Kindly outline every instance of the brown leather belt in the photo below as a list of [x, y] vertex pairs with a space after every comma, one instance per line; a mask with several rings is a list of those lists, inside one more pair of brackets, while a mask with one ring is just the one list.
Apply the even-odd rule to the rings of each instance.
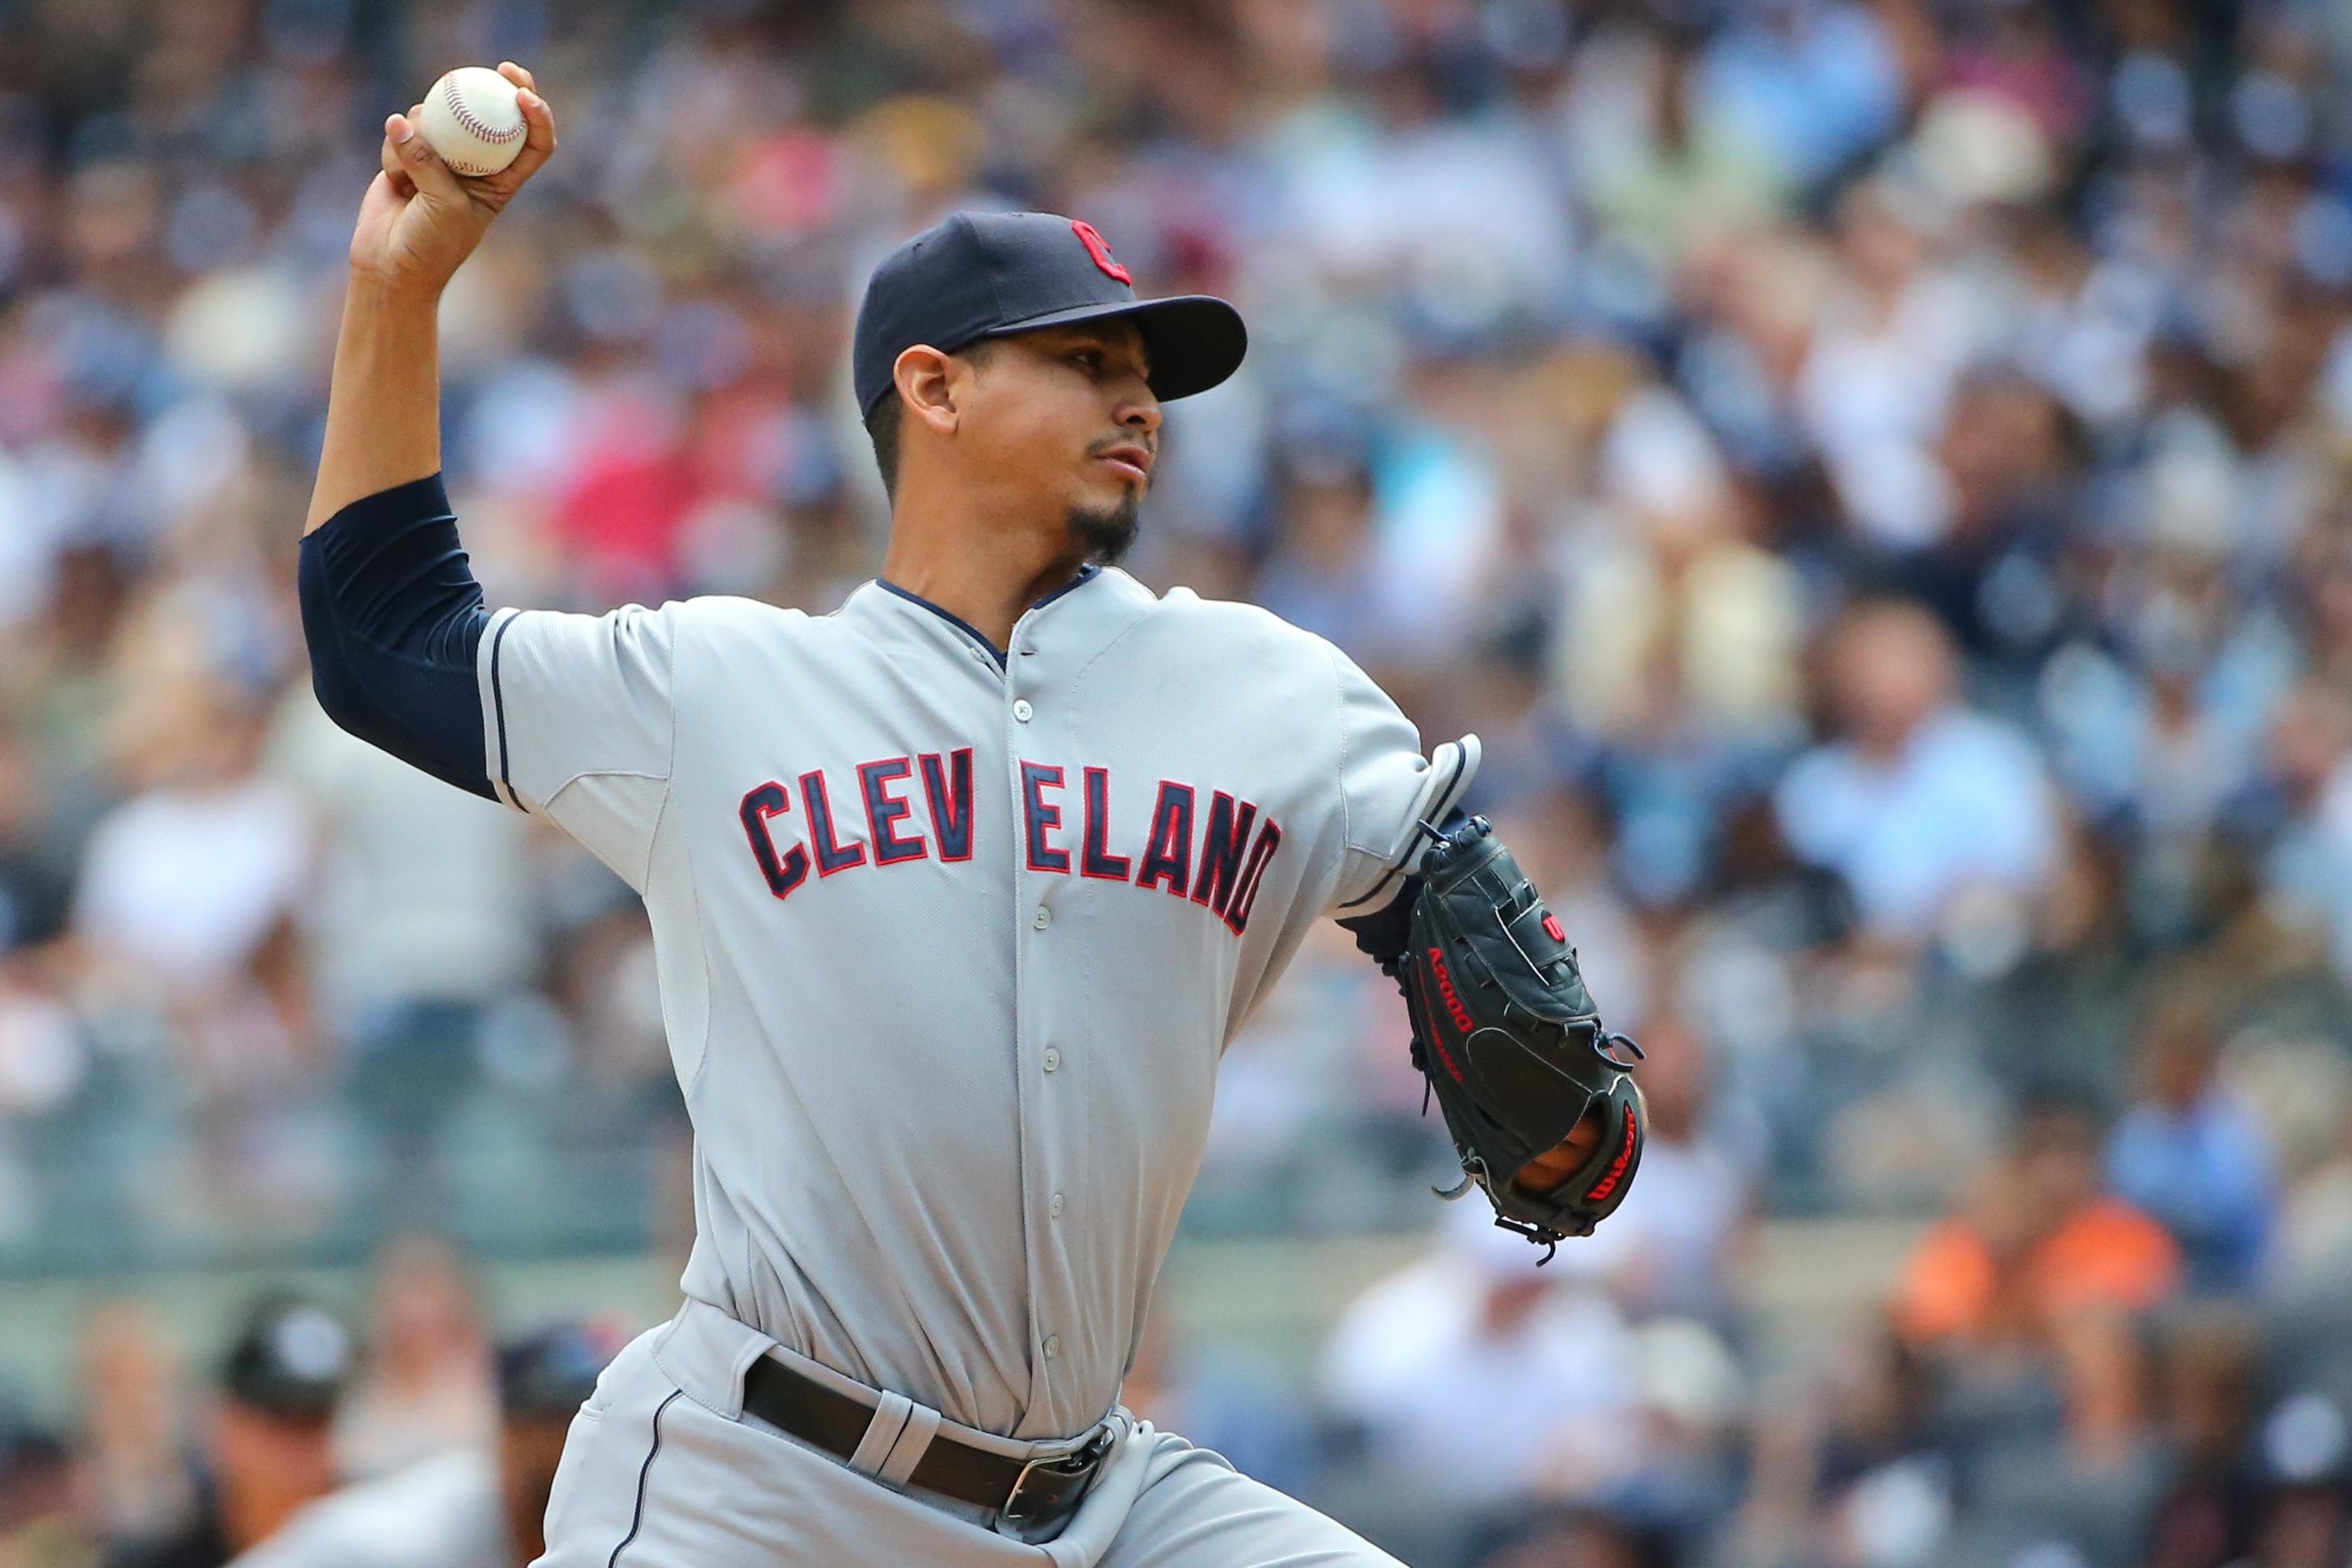
[[[1011, 1524], [1041, 1525], [1076, 1507], [1094, 1479], [1113, 1442], [1113, 1428], [1107, 1424], [1101, 1433], [1076, 1452], [1048, 1460], [1024, 1461], [965, 1445], [941, 1434], [935, 1436], [908, 1478], [908, 1484], [950, 1499], [992, 1509]], [[772, 1356], [761, 1356], [744, 1374], [742, 1404], [746, 1412], [845, 1461], [857, 1450], [876, 1413], [872, 1407], [802, 1374]]]

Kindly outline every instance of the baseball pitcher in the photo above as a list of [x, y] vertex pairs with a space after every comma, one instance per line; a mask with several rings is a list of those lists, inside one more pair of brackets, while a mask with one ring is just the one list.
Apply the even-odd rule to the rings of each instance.
[[1163, 402], [1216, 385], [1245, 353], [1238, 312], [1215, 298], [1136, 299], [1128, 272], [1089, 225], [1044, 214], [959, 214], [902, 245], [871, 278], [855, 329], [853, 383], [893, 504], [884, 573], [824, 617], [723, 597], [590, 616], [484, 608], [439, 481], [435, 304], [499, 210], [556, 149], [553, 118], [527, 72], [509, 64], [529, 128], [524, 151], [498, 174], [461, 178], [396, 114], [358, 220], [323, 451], [299, 562], [302, 609], [320, 701], [344, 727], [446, 780], [556, 824], [640, 891], [652, 919], [669, 1047], [694, 1121], [698, 1233], [677, 1317], [624, 1351], [573, 1423], [547, 1517], [548, 1568], [1094, 1564], [1122, 1568], [1390, 1563], [1348, 1531], [1121, 1409], [1118, 1393], [1204, 1142], [1219, 1055], [1320, 915], [1337, 915], [1406, 991], [1422, 1064], [1473, 1186], [1534, 1241], [1582, 1234], [1622, 1200], [1644, 1132], [1629, 1044], [1601, 1029], [1562, 931], [1484, 823], [1457, 809], [1479, 759], [1475, 737], [1423, 752], [1399, 709], [1337, 649], [1255, 607], [1151, 592], [1118, 569], [1156, 461]]

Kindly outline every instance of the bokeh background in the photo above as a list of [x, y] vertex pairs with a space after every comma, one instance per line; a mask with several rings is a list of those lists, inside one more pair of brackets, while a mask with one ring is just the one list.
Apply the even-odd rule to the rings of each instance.
[[256, 1291], [290, 1286], [341, 1317], [363, 1350], [331, 1428], [333, 1466], [355, 1477], [488, 1438], [490, 1342], [564, 1318], [618, 1334], [667, 1315], [686, 1234], [686, 1125], [668, 1071], [642, 910], [583, 852], [344, 738], [310, 699], [292, 586], [350, 229], [384, 115], [456, 63], [528, 60], [562, 117], [562, 148], [457, 279], [443, 307], [446, 474], [491, 602], [584, 608], [721, 591], [826, 611], [877, 565], [884, 518], [844, 358], [864, 272], [898, 240], [957, 206], [1043, 206], [1092, 220], [1147, 290], [1215, 289], [1243, 306], [1255, 346], [1231, 384], [1174, 408], [1135, 572], [1266, 605], [1345, 647], [1437, 738], [1486, 737], [1479, 795], [1568, 923], [1610, 1023], [1644, 1039], [1657, 1139], [1624, 1212], [1553, 1263], [1428, 1192], [1448, 1177], [1386, 983], [1327, 929], [1226, 1058], [1212, 1144], [1128, 1399], [1430, 1568], [2340, 1566], [2352, 1540], [2352, 9], [2338, 0], [0, 0], [0, 1564], [111, 1563], [184, 1526], [220, 1472], [221, 1352]]

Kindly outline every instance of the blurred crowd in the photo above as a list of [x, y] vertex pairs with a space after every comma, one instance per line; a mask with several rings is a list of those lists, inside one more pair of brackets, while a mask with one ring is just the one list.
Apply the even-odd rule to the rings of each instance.
[[[1430, 738], [1485, 736], [1480, 797], [1576, 938], [1607, 1021], [1644, 1039], [1657, 1138], [1624, 1213], [1538, 1275], [1525, 1247], [1426, 1195], [1446, 1173], [1384, 981], [1326, 931], [1231, 1051], [1191, 1227], [1199, 1236], [1436, 1230], [1426, 1258], [1352, 1305], [1297, 1397], [1194, 1343], [1150, 1343], [1129, 1397], [1436, 1565], [2337, 1566], [2352, 1546], [2352, 9], [2330, 0], [21, 0], [0, 5], [0, 1271], [26, 1275], [193, 1261], [353, 1258], [419, 1223], [497, 1256], [673, 1244], [684, 1146], [641, 910], [584, 855], [342, 736], [309, 698], [291, 585], [352, 221], [385, 114], [455, 63], [528, 60], [557, 109], [563, 142], [444, 301], [446, 473], [491, 602], [585, 608], [722, 591], [824, 611], [877, 567], [884, 515], [843, 352], [865, 270], [900, 238], [958, 206], [1045, 207], [1091, 220], [1146, 291], [1217, 290], [1242, 305], [1255, 346], [1232, 384], [1173, 408], [1135, 572], [1262, 604], [1339, 643], [1397, 695]], [[1885, 1312], [1781, 1355], [1751, 1309], [1748, 1262], [1767, 1215], [1920, 1226]], [[56, 1475], [111, 1476], [101, 1377], [74, 1453], [27, 1437], [0, 1491], [2, 1532]], [[487, 1442], [496, 1404], [480, 1374], [435, 1420]]]
[[11, 1411], [0, 1420], [0, 1561], [12, 1568], [523, 1568], [545, 1548], [541, 1528], [566, 1430], [620, 1342], [615, 1324], [555, 1322], [494, 1347], [469, 1273], [446, 1244], [418, 1233], [395, 1237], [376, 1258], [363, 1334], [328, 1305], [292, 1291], [268, 1290], [247, 1305], [214, 1363], [190, 1377], [185, 1347], [151, 1309], [129, 1297], [100, 1302], [84, 1318], [79, 1346], [80, 1428], [70, 1444]]

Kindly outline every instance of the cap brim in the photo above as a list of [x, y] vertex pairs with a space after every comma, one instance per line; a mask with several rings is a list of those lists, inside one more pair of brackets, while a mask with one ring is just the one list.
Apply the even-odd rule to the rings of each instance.
[[1162, 403], [1207, 391], [1229, 378], [1244, 361], [1247, 347], [1247, 333], [1239, 311], [1226, 300], [1210, 296], [1176, 296], [1144, 300], [1076, 307], [996, 327], [982, 336], [1003, 337], [1056, 326], [1116, 318], [1132, 321], [1143, 337], [1150, 365], [1149, 384]]

